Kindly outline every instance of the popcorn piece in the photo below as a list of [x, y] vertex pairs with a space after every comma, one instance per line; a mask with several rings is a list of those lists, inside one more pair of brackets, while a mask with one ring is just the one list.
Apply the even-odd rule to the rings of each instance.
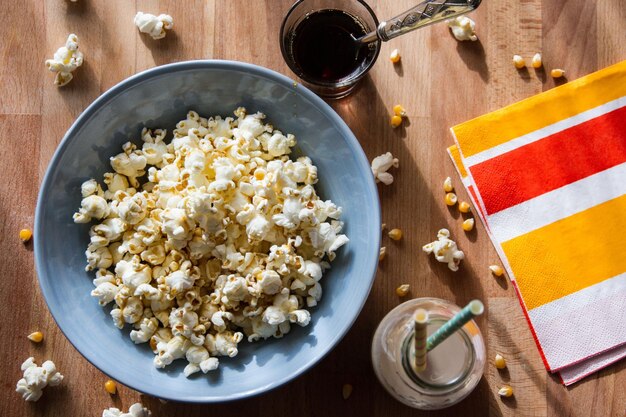
[[60, 384], [63, 379], [63, 375], [58, 372], [54, 363], [49, 360], [44, 362], [41, 367], [37, 366], [33, 357], [29, 357], [21, 366], [23, 373], [23, 378], [17, 382], [16, 391], [21, 394], [24, 400], [29, 401], [36, 401], [41, 397], [43, 390], [46, 386], [55, 386]]
[[433, 253], [437, 261], [448, 264], [449, 269], [457, 272], [459, 263], [464, 257], [464, 253], [457, 248], [457, 244], [453, 240], [449, 239], [450, 233], [447, 229], [440, 229], [437, 235], [437, 240], [433, 242], [423, 246], [423, 251], [429, 254]]
[[399, 165], [399, 160], [393, 156], [390, 152], [384, 154], [376, 157], [372, 160], [371, 167], [374, 176], [377, 182], [381, 182], [386, 185], [390, 185], [393, 181], [393, 176], [387, 172], [392, 166], [398, 169]]
[[456, 40], [461, 41], [468, 41], [466, 40], [476, 41], [478, 38], [475, 32], [475, 22], [470, 18], [466, 16], [459, 16], [452, 19], [447, 20], [448, 26]]
[[173, 27], [173, 20], [171, 16], [166, 14], [161, 14], [157, 16], [148, 13], [138, 12], [134, 18], [134, 23], [141, 32], [149, 35], [156, 40], [164, 38], [166, 35], [166, 30], [171, 30]]
[[83, 61], [83, 54], [78, 49], [78, 37], [74, 34], [70, 34], [67, 39], [66, 44], [55, 52], [53, 59], [46, 60], [45, 65], [49, 71], [56, 73], [54, 84], [60, 87], [64, 86], [70, 82], [73, 78], [72, 72], [82, 65]]
[[144, 407], [140, 403], [136, 403], [131, 405], [128, 411], [128, 413], [124, 413], [120, 410], [116, 408], [110, 408], [103, 410], [102, 417], [151, 417], [151, 413], [148, 409]]
[[81, 207], [78, 212], [73, 215], [73, 219], [75, 223], [87, 223], [94, 219], [102, 219], [109, 214], [109, 207], [106, 200], [102, 197], [95, 195], [89, 195], [81, 200]]

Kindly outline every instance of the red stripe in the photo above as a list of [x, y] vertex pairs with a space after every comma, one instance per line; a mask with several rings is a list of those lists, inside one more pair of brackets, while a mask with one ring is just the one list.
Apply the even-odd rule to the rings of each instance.
[[483, 162], [471, 167], [471, 173], [479, 191], [488, 214], [492, 214], [625, 162], [626, 162], [626, 106], [600, 116]]

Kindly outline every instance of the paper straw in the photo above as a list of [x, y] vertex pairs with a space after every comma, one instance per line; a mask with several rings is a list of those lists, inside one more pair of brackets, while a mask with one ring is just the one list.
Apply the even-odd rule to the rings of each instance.
[[482, 302], [478, 300], [473, 300], [458, 313], [448, 321], [427, 339], [427, 350], [430, 351], [450, 336], [461, 328], [474, 317], [484, 313], [484, 306]]
[[426, 347], [427, 335], [427, 327], [429, 316], [428, 311], [422, 309], [418, 309], [415, 314], [414, 321], [414, 338], [415, 360], [415, 371], [420, 372], [426, 369], [426, 363], [427, 351]]

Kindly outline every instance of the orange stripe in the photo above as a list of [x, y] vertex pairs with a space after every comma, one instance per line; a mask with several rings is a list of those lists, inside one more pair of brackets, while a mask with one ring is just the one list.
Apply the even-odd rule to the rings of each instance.
[[626, 194], [503, 243], [502, 247], [524, 299], [526, 307], [530, 310], [620, 274], [626, 271], [626, 240], [623, 235], [626, 225]]
[[575, 115], [626, 95], [626, 60], [594, 73], [501, 109], [458, 125], [452, 128], [463, 154], [466, 158], [488, 149]]
[[462, 179], [465, 179], [468, 175], [462, 160], [461, 155], [459, 149], [456, 144], [448, 148], [448, 151], [452, 159], [454, 164], [459, 172], [460, 175]]

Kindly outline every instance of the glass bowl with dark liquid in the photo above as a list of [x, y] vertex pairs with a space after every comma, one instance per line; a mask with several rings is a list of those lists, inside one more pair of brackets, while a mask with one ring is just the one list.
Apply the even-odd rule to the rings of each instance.
[[335, 99], [348, 95], [357, 83], [373, 65], [380, 51], [380, 40], [367, 44], [359, 44], [354, 40], [376, 29], [378, 21], [372, 9], [362, 0], [299, 0], [292, 6], [282, 24], [280, 35], [281, 52], [289, 67], [305, 84], [319, 95], [326, 98]]

